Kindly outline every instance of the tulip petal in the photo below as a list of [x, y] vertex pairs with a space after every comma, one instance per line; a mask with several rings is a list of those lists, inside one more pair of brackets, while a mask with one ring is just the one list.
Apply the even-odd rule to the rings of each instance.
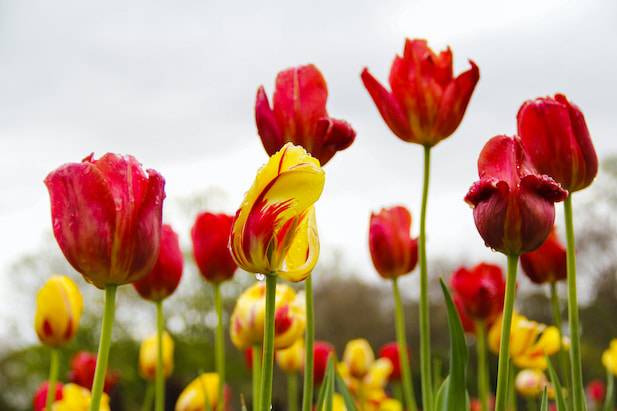
[[310, 274], [317, 262], [320, 248], [315, 215], [314, 207], [311, 207], [298, 227], [284, 259], [282, 268], [279, 272], [280, 276], [291, 282], [297, 282], [305, 280]]
[[260, 86], [257, 92], [255, 106], [255, 117], [258, 133], [261, 139], [263, 145], [268, 155], [272, 155], [278, 151], [283, 146], [284, 142], [283, 136], [273, 111], [270, 106], [268, 99], [263, 86]]

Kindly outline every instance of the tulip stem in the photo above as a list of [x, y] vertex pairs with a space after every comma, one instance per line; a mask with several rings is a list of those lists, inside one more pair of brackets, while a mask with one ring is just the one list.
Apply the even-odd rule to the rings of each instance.
[[305, 297], [306, 319], [305, 344], [304, 378], [303, 382], [304, 386], [302, 406], [302, 411], [311, 411], [312, 407], [314, 386], [313, 387], [314, 363], [314, 313], [313, 296], [312, 275], [309, 275], [305, 281]]
[[410, 369], [407, 340], [406, 337], [404, 311], [398, 285], [398, 278], [394, 277], [392, 281], [392, 288], [395, 305], [395, 330], [398, 347], [400, 367], [401, 367], [402, 386], [404, 399], [406, 405], [406, 409], [413, 411], [417, 410], [416, 400], [413, 391], [412, 375], [411, 375]]
[[489, 411], [489, 406], [488, 394], [489, 392], [489, 374], [487, 358], [486, 341], [486, 323], [482, 320], [478, 320], [475, 322], [476, 334], [477, 366], [478, 388], [479, 397], [482, 411]]
[[297, 373], [289, 373], [287, 376], [287, 387], [288, 411], [298, 411], [298, 403], [297, 405], [298, 396], [297, 377]]
[[223, 326], [223, 307], [221, 292], [221, 283], [214, 283], [215, 308], [217, 317], [217, 324], [215, 338], [215, 363], [216, 371], [219, 377], [219, 381], [217, 401], [217, 411], [223, 410], [224, 404], [225, 372], [225, 342]]
[[610, 411], [614, 410], [614, 394], [615, 396], [614, 389], [615, 391], [614, 384], [614, 380], [615, 378], [611, 371], [607, 369], [607, 380], [605, 396], [604, 403], [604, 407], [602, 407], [602, 411]]
[[164, 322], [163, 304], [161, 299], [160, 301], [156, 301], [156, 311], [157, 333], [157, 357], [155, 383], [155, 411], [164, 411], [165, 386], [163, 366], [163, 344]]
[[275, 303], [277, 276], [273, 273], [266, 275], [266, 293], [265, 316], [264, 330], [263, 361], [261, 381], [261, 387], [260, 394], [261, 404], [260, 411], [270, 411], [271, 405], [273, 371], [274, 349]]
[[[552, 281], [550, 284], [551, 299], [551, 303], [555, 325], [559, 332], [560, 347], [559, 354], [559, 366], [563, 382], [567, 392], [570, 393], [571, 389], [570, 374], [568, 362], [568, 355], [563, 346], [563, 338], [561, 310], [556, 281]], [[568, 404], [568, 409], [570, 409], [570, 404]]]
[[112, 331], [115, 313], [115, 305], [117, 285], [106, 285], [105, 292], [104, 311], [103, 315], [100, 338], [97, 359], [96, 368], [92, 386], [92, 396], [89, 411], [99, 411], [108, 363]]
[[424, 146], [424, 171], [420, 222], [419, 245], [420, 285], [420, 303], [419, 312], [420, 334], [420, 355], [422, 396], [423, 410], [433, 410], [433, 396], [431, 371], [431, 352], [428, 283], [428, 278], [426, 248], [426, 218], [428, 195], [430, 176], [430, 146]]
[[261, 384], [260, 380], [261, 376], [261, 347], [257, 346], [252, 346], [252, 387], [253, 391], [252, 406], [253, 411], [257, 411], [260, 403], [260, 388]]
[[148, 383], [142, 407], [142, 411], [151, 411], [152, 407], [152, 403], [154, 391], [153, 388], [155, 387], [150, 383]]
[[497, 390], [495, 411], [504, 411], [507, 399], [508, 371], [510, 358], [510, 340], [511, 326], [516, 288], [516, 280], [518, 260], [518, 255], [508, 255], [508, 267], [506, 283], [506, 290], [502, 320], [498, 368]]
[[56, 384], [58, 376], [59, 362], [59, 352], [57, 348], [52, 348], [50, 352], [50, 368], [48, 382], [48, 388], [46, 400], [46, 411], [51, 411], [53, 403], [56, 397], [55, 393], [56, 391]]

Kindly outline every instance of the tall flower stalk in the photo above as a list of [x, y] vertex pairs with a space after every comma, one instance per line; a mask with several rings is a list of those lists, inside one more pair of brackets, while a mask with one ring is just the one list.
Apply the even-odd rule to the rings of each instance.
[[163, 356], [163, 335], [165, 328], [165, 322], [164, 318], [163, 305], [162, 301], [156, 301], [157, 335], [157, 359], [156, 366], [155, 389], [155, 411], [164, 411], [165, 399], [165, 382]]
[[53, 402], [54, 402], [56, 394], [56, 384], [58, 379], [59, 359], [59, 351], [56, 349], [51, 349], [50, 354], [50, 369], [49, 373], [47, 393], [46, 402], [46, 411], [52, 411]]
[[489, 411], [489, 394], [490, 390], [489, 375], [487, 356], [486, 333], [486, 324], [481, 320], [476, 320], [475, 324], [476, 336], [476, 349], [478, 361], [477, 368], [477, 381], [479, 397], [482, 411]]
[[273, 362], [274, 364], [274, 328], [275, 324], [274, 317], [277, 275], [268, 274], [265, 279], [266, 283], [264, 336], [264, 340], [262, 358], [263, 364], [261, 377], [260, 402], [261, 400], [260, 411], [270, 411], [272, 394]]
[[305, 281], [305, 298], [306, 320], [305, 343], [304, 375], [303, 380], [303, 386], [302, 411], [311, 411], [313, 404], [314, 378], [313, 379], [314, 369], [314, 342], [315, 338], [314, 323], [313, 289], [312, 282], [312, 276], [309, 276]]

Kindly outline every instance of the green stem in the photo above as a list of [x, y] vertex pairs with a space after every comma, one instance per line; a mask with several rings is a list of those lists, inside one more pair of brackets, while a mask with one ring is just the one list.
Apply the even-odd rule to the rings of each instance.
[[57, 348], [52, 348], [50, 352], [50, 368], [48, 382], [48, 388], [46, 400], [46, 411], [51, 411], [54, 400], [55, 402], [56, 384], [58, 376], [59, 362], [59, 352]]
[[433, 410], [433, 396], [431, 372], [431, 349], [429, 308], [428, 279], [426, 248], [426, 218], [428, 195], [430, 176], [430, 153], [431, 147], [424, 145], [424, 171], [420, 223], [419, 246], [420, 284], [420, 303], [419, 312], [420, 334], [420, 356], [423, 410]]
[[571, 340], [570, 359], [572, 382], [572, 392], [574, 411], [585, 411], [580, 344], [579, 314], [577, 296], [575, 242], [575, 238], [573, 224], [572, 201], [572, 196], [570, 195], [564, 200], [564, 209], [567, 243], [567, 273], [568, 295], [568, 312]]
[[407, 347], [404, 312], [398, 285], [398, 280], [395, 276], [392, 281], [392, 288], [395, 304], [395, 332], [398, 345], [400, 368], [401, 366], [401, 381], [406, 409], [413, 411], [417, 410], [416, 402], [413, 391], [412, 376], [410, 370], [409, 357]]
[[485, 322], [481, 320], [477, 320], [475, 323], [476, 333], [477, 364], [478, 390], [482, 411], [489, 411], [489, 374], [487, 358], [486, 339], [486, 326]]
[[509, 360], [508, 367], [508, 383], [507, 394], [508, 400], [510, 404], [510, 411], [517, 411], [517, 395], [515, 386], [516, 368], [513, 363]]
[[605, 401], [603, 411], [610, 411], [614, 410], [614, 375], [607, 368], [607, 380], [605, 396]]
[[157, 342], [157, 359], [155, 379], [155, 411], [164, 411], [165, 397], [165, 387], [163, 359], [163, 344], [164, 322], [163, 304], [162, 300], [156, 301]]
[[305, 344], [304, 380], [303, 381], [304, 387], [302, 405], [302, 411], [311, 411], [312, 407], [314, 386], [313, 385], [314, 363], [314, 317], [313, 298], [312, 275], [311, 275], [305, 279], [305, 297], [306, 319]]
[[506, 407], [508, 378], [510, 340], [511, 326], [516, 287], [516, 278], [517, 272], [518, 256], [514, 255], [508, 255], [508, 269], [506, 283], [506, 291], [502, 321], [501, 335], [499, 355], [496, 402], [495, 411], [504, 411]]
[[225, 342], [223, 324], [223, 312], [222, 314], [223, 306], [221, 292], [221, 283], [214, 283], [215, 307], [217, 318], [217, 324], [215, 338], [215, 363], [216, 371], [219, 377], [219, 381], [217, 401], [217, 410], [223, 410], [224, 406], [225, 371]]
[[261, 387], [260, 394], [261, 404], [260, 411], [270, 411], [271, 405], [273, 371], [274, 349], [274, 327], [275, 301], [277, 276], [274, 274], [268, 274], [266, 277], [266, 297], [265, 312], [264, 335], [263, 355], [262, 359], [263, 363], [261, 381]]
[[297, 375], [296, 373], [289, 373], [287, 376], [287, 387], [288, 391], [287, 393], [288, 407], [288, 411], [298, 411], [298, 404], [297, 402], [298, 398]]
[[534, 398], [527, 398], [527, 410], [530, 411], [538, 411], [537, 402], [538, 401]]
[[115, 314], [115, 304], [117, 285], [108, 285], [105, 289], [105, 293], [104, 312], [102, 321], [101, 332], [98, 351], [96, 369], [92, 386], [92, 394], [89, 411], [99, 411], [101, 398], [103, 393], [104, 384], [108, 363], [113, 323]]
[[392, 384], [393, 398], [395, 399], [401, 403], [402, 405], [403, 403], [403, 398], [402, 387], [400, 382], [399, 382]]
[[[552, 309], [555, 325], [559, 332], [560, 345], [560, 349], [558, 358], [559, 362], [559, 366], [561, 373], [561, 377], [567, 392], [571, 394], [571, 381], [568, 362], [568, 354], [563, 345], [562, 323], [561, 310], [558, 292], [557, 289], [557, 283], [553, 280], [550, 284], [551, 302]], [[567, 404], [569, 410], [571, 404]]]
[[144, 399], [142, 406], [142, 411], [151, 411], [152, 407], [152, 404], [154, 396], [154, 386], [150, 383], [148, 383]]
[[257, 411], [260, 403], [261, 367], [261, 347], [255, 345], [252, 349], [252, 387], [253, 391], [252, 404], [253, 411]]

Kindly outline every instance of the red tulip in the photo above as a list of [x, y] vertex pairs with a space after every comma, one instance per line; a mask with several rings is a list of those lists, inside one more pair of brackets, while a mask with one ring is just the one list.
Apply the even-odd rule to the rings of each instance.
[[191, 230], [191, 234], [195, 259], [201, 273], [206, 280], [217, 283], [228, 280], [232, 278], [237, 268], [236, 264], [232, 257], [228, 247], [230, 234], [233, 221], [233, 216], [222, 214], [216, 214], [205, 212], [198, 215]]
[[499, 315], [503, 309], [503, 303], [505, 292], [505, 282], [502, 270], [499, 266], [485, 263], [481, 263], [470, 269], [463, 267], [454, 272], [451, 278], [451, 285], [454, 292], [457, 295], [465, 313], [474, 319], [484, 321], [489, 324]]
[[520, 258], [522, 267], [524, 272], [531, 281], [538, 284], [548, 283], [566, 279], [567, 277], [566, 249], [559, 240], [558, 236], [554, 228], [541, 246], [534, 251], [528, 253], [522, 254]]
[[344, 150], [352, 144], [355, 138], [355, 132], [347, 122], [329, 117], [326, 108], [328, 93], [326, 82], [319, 70], [313, 65], [307, 65], [292, 68], [282, 71], [277, 76], [272, 108], [270, 105], [264, 87], [260, 86], [257, 92], [255, 107], [255, 116], [257, 128], [266, 152], [271, 156], [278, 151], [288, 142], [303, 146], [311, 155], [319, 160], [321, 165], [325, 165], [334, 155], [338, 151]]
[[391, 279], [409, 273], [415, 268], [418, 258], [418, 239], [412, 239], [410, 234], [411, 222], [411, 214], [405, 207], [396, 206], [388, 209], [383, 209], [378, 213], [372, 213], [370, 218], [369, 237], [369, 246], [373, 263], [379, 274], [386, 279]]
[[486, 143], [478, 159], [479, 181], [473, 184], [465, 198], [466, 202], [472, 206], [476, 227], [488, 247], [508, 255], [517, 255], [534, 250], [542, 244], [549, 234], [554, 222], [554, 202], [562, 201], [567, 195], [567, 191], [563, 190], [551, 177], [538, 174], [529, 161], [519, 138], [500, 135], [494, 137]]
[[592, 183], [598, 171], [598, 160], [583, 114], [577, 106], [570, 103], [564, 95], [558, 94], [553, 98], [547, 97], [525, 102], [520, 108], [517, 116], [518, 132], [521, 137], [523, 145], [535, 167], [539, 172], [550, 176], [564, 188], [571, 192], [579, 191]]
[[79, 163], [66, 164], [51, 172], [45, 180], [51, 200], [51, 211], [54, 234], [61, 249], [70, 264], [90, 282], [100, 288], [110, 285], [119, 285], [133, 282], [150, 272], [156, 261], [159, 249], [162, 207], [164, 196], [164, 179], [154, 170], [144, 171], [138, 161], [131, 156], [122, 156], [108, 153], [96, 161], [92, 154]]
[[[392, 366], [392, 371], [389, 376], [389, 381], [397, 381], [397, 382], [401, 380], [401, 367], [398, 344], [397, 342], [392, 342], [384, 345], [380, 348], [379, 353], [379, 358], [387, 358], [391, 362]], [[408, 346], [407, 350], [408, 352], [408, 358], [410, 358], [411, 354]]]
[[475, 63], [470, 60], [471, 68], [457, 77], [453, 77], [452, 54], [449, 48], [437, 55], [428, 46], [426, 40], [412, 40], [406, 39], [403, 56], [396, 56], [391, 68], [389, 80], [391, 93], [379, 83], [365, 67], [362, 73], [362, 80], [384, 120], [393, 132], [402, 140], [431, 147], [450, 136], [460, 124], [479, 77], [479, 70]]
[[315, 384], [321, 384], [325, 376], [325, 374], [329, 357], [331, 354], [335, 353], [335, 348], [330, 344], [326, 342], [320, 341], [315, 341], [314, 346], [314, 369], [313, 380]]
[[[74, 355], [71, 361], [70, 379], [72, 382], [90, 390], [93, 382], [97, 359], [96, 354], [84, 351], [80, 351]], [[108, 395], [118, 381], [118, 375], [114, 372], [107, 372], [105, 377], [104, 390]]]
[[[45, 380], [38, 388], [35, 393], [33, 397], [33, 411], [44, 411], [46, 406], [46, 401], [48, 393], [49, 386], [49, 382]], [[55, 390], [56, 391], [54, 401], [61, 400], [63, 395], [62, 394], [63, 384], [56, 381]]]
[[461, 296], [457, 294], [453, 294], [453, 301], [457, 310], [462, 325], [465, 332], [469, 334], [475, 335], [475, 324], [467, 312], [463, 301]]
[[177, 235], [173, 230], [171, 226], [164, 224], [161, 230], [160, 245], [158, 259], [152, 271], [144, 277], [133, 284], [138, 293], [145, 299], [153, 301], [159, 301], [164, 299], [171, 295], [176, 289], [182, 277], [183, 265], [183, 256]]
[[587, 394], [589, 398], [593, 403], [598, 404], [602, 403], [604, 399], [605, 395], [605, 391], [606, 391], [604, 383], [600, 380], [593, 380], [588, 384], [586, 388]]

